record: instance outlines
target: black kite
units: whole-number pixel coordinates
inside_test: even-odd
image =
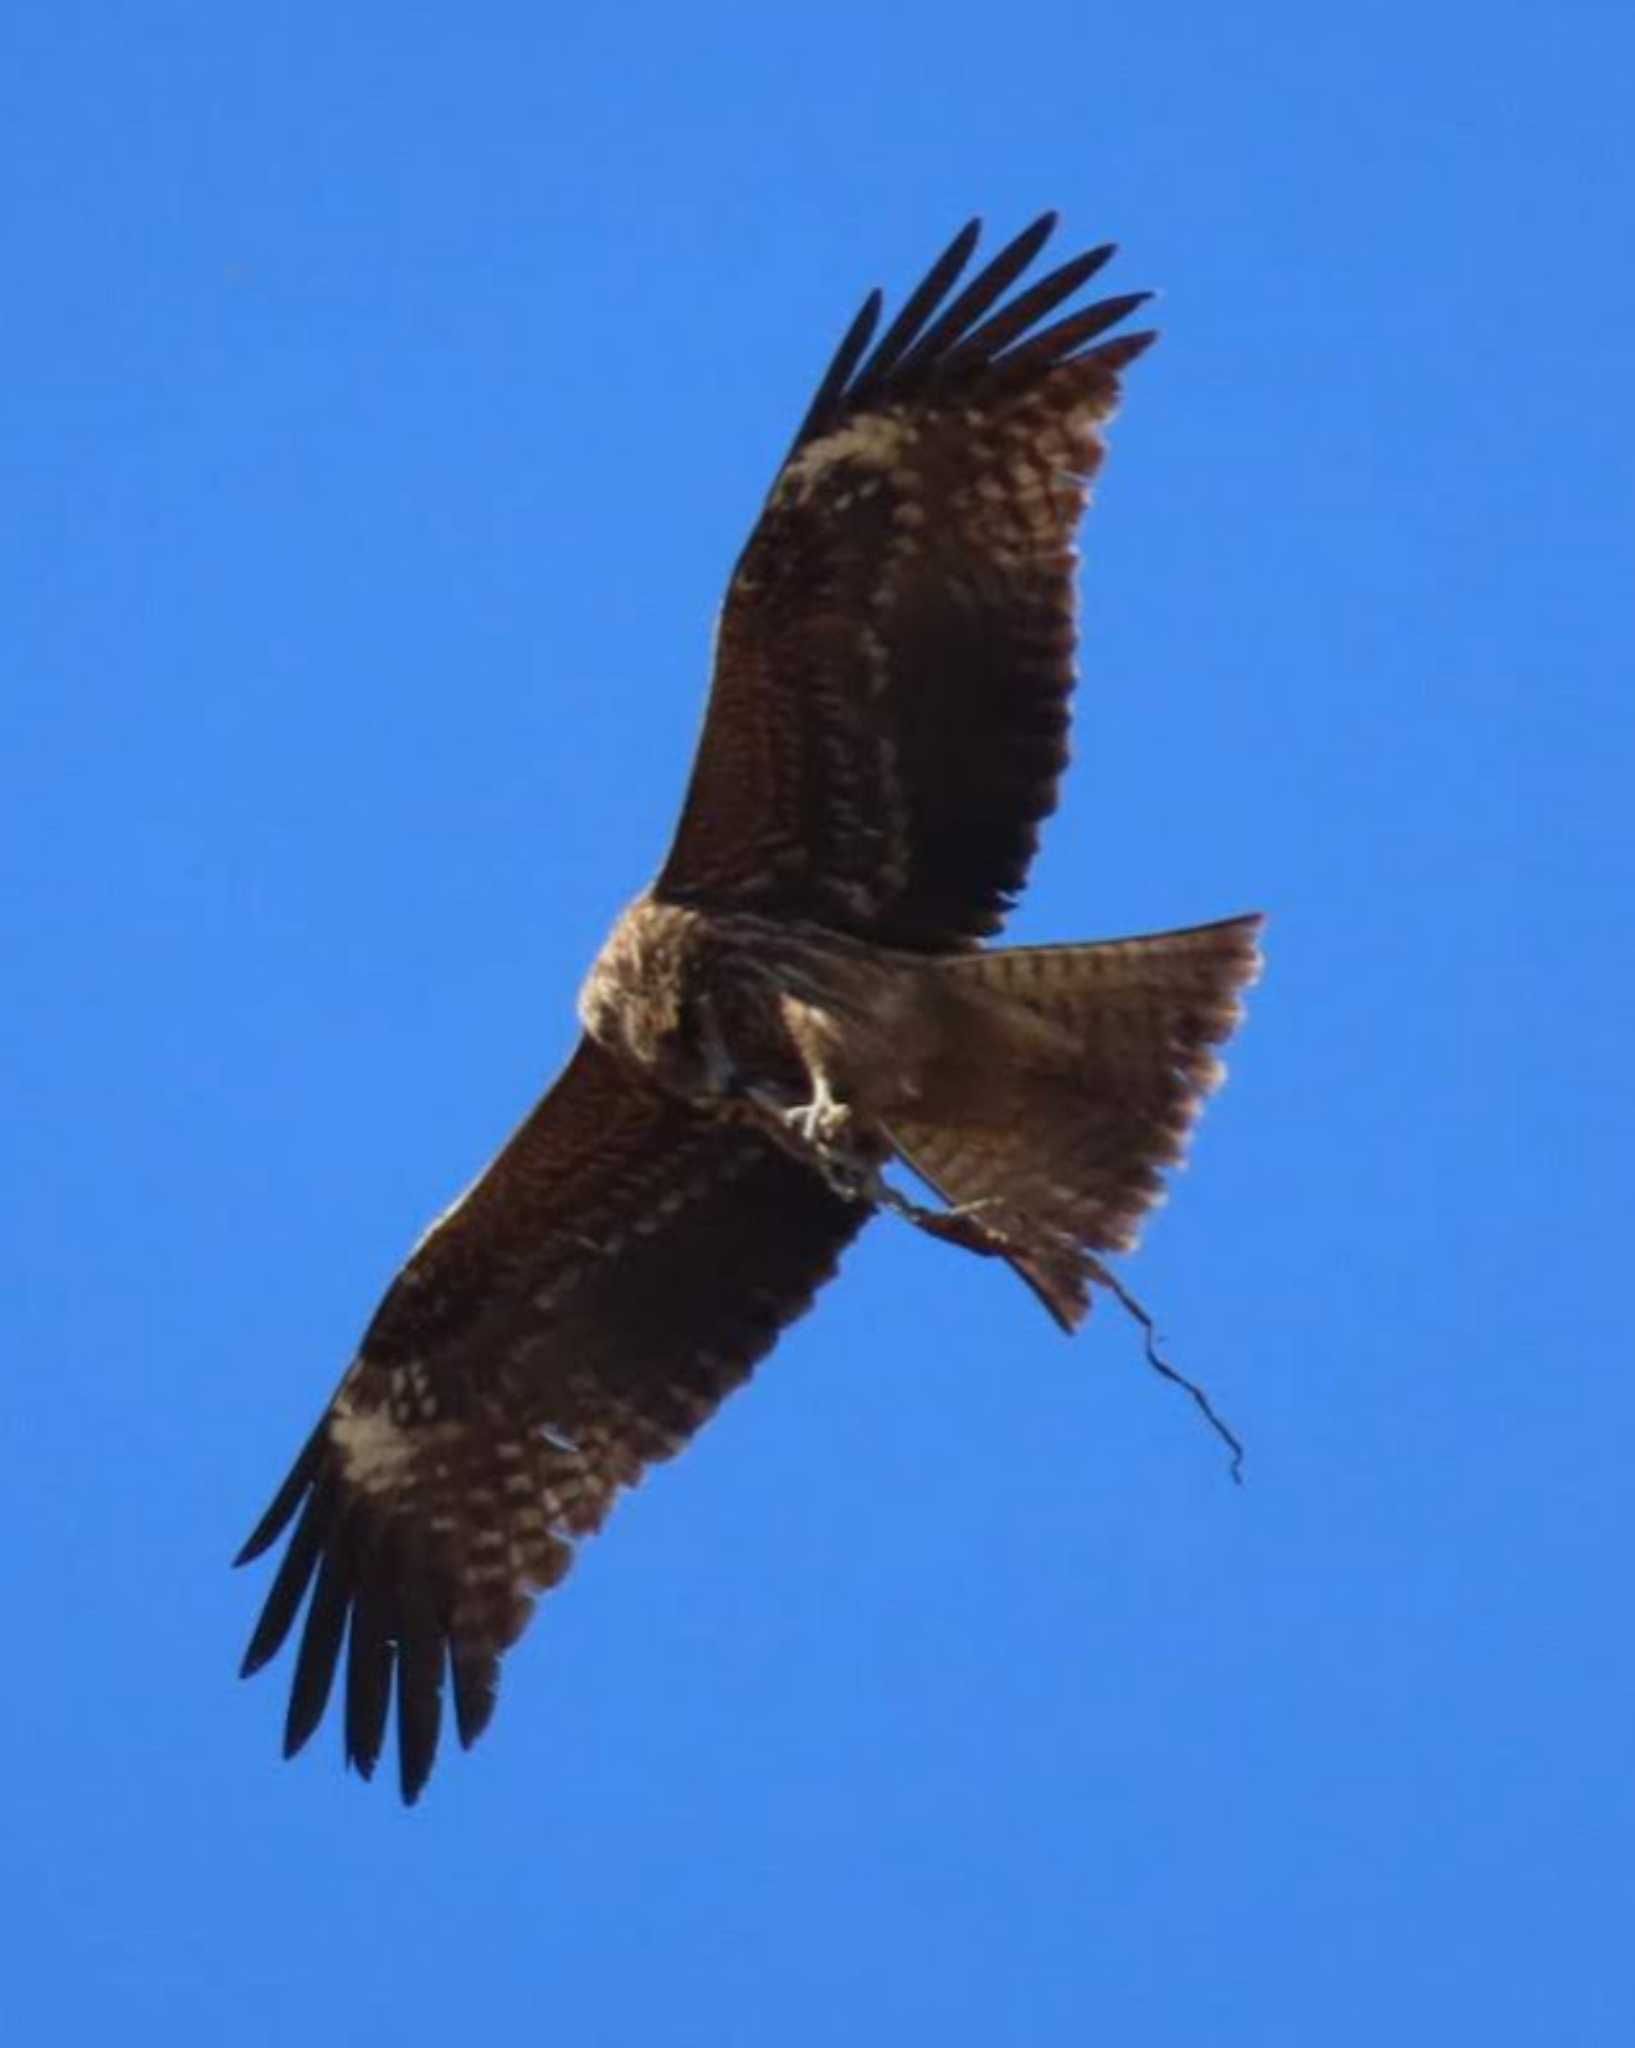
[[[705,727],[675,842],[658,879],[621,918],[582,990],[583,1037],[561,1076],[476,1184],[425,1236],[386,1295],[330,1407],[241,1555],[255,1558],[295,1525],[244,1664],[248,1673],[275,1654],[307,1600],[286,1729],[286,1754],[314,1732],[344,1656],[345,1755],[367,1778],[378,1761],[395,1687],[402,1795],[417,1796],[435,1757],[446,1672],[460,1741],[472,1743],[493,1713],[500,1657],[624,1488],[681,1448],[811,1301],[848,1243],[881,1205],[1015,1268],[1069,1329],[1110,1276],[1097,1255],[1127,1249],[1182,1145],[1257,962],[1255,918],[1113,943],[984,951],[1021,887],[1065,765],[1075,646],[1073,538],[1125,369],[1153,335],[1107,336],[1143,299],[1117,296],[1049,320],[1113,253],[1095,248],[1006,299],[1054,226],[1045,216],[953,295],[978,239],[975,222],[959,235],[877,342],[880,295],[870,296],[825,374],[728,588]],[[937,1211],[907,1202],[881,1174],[901,1157],[947,1200]]]

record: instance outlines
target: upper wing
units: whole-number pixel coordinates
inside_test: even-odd
[[[293,1755],[322,1718],[344,1641],[346,1757],[368,1777],[382,1748],[395,1671],[402,1792],[412,1801],[429,1773],[437,1743],[445,1659],[450,1667],[458,1736],[469,1746],[493,1712],[499,1656],[523,1630],[536,1594],[565,1575],[575,1539],[599,1527],[620,1488],[684,1444],[807,1304],[867,1215],[752,1130],[719,1123],[639,1087],[587,1038],[561,1077],[477,1183],[424,1238],[386,1295],[333,1402],[238,1561],[260,1555],[300,1513],[244,1662],[247,1675],[276,1653],[313,1585],[294,1675],[284,1750]]]
[[[1097,430],[1117,404],[1120,369],[1155,338],[1148,332],[1097,340],[1147,295],[1107,299],[1033,331],[1109,258],[1110,246],[1077,257],[994,311],[1055,225],[1048,214],[1003,251],[943,308],[978,239],[974,221],[947,250],[864,361],[882,303],[871,295],[825,376],[730,584],[720,627],[710,705],[677,837],[655,889],[660,896],[804,917],[892,946],[937,951],[994,932],[1020,889],[1064,764],[1074,657],[1073,534],[1103,449]]]

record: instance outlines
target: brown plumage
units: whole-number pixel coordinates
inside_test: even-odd
[[[1137,941],[982,952],[1016,897],[1064,769],[1074,652],[1072,541],[1124,369],[1153,337],[1104,338],[1141,300],[1114,297],[1049,321],[1112,254],[1095,249],[1006,300],[1054,225],[1047,215],[955,293],[978,236],[964,229],[871,350],[881,300],[871,295],[825,375],[728,588],[706,725],[673,848],[656,882],[617,923],[580,995],[585,1035],[563,1074],[472,1189],[426,1234],[383,1301],[328,1411],[240,1557],[248,1560],[292,1532],[244,1663],[259,1669],[304,1615],[286,1727],[286,1754],[310,1737],[344,1664],[344,1752],[365,1777],[377,1764],[395,1698],[402,1793],[417,1796],[436,1752],[446,1674],[461,1742],[471,1743],[493,1712],[499,1658],[623,1489],[683,1445],[809,1303],[849,1241],[880,1205],[1016,1268],[1066,1328],[1085,1315],[1102,1253],[1127,1249],[1180,1149],[1257,962],[1253,917]],[[908,1161],[951,1205],[927,1212],[883,1178],[894,1157]]]

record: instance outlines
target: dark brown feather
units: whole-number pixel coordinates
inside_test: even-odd
[[[866,342],[856,330],[827,376],[732,579],[722,619],[710,707],[675,843],[654,891],[660,900],[803,919],[885,945],[929,953],[968,945],[997,929],[1022,885],[1067,757],[1068,702],[1074,680],[1073,533],[1102,452],[1098,426],[1116,407],[1119,370],[1151,337],[1092,343],[1141,301],[1130,294],[1037,328],[1107,260],[1106,248],[1072,259],[1004,306],[1000,302],[1049,235],[1049,215],[1011,242],[938,314],[975,245],[970,229],[952,243],[848,385]]]
[[[356,1568],[351,1552],[349,1517],[334,1528],[323,1556],[309,1607],[293,1680],[285,1729],[284,1754],[291,1757],[303,1746],[320,1720],[328,1698],[344,1636]]]
[[[943,374],[954,349],[1033,262],[1058,223],[1052,211],[1041,216],[996,255],[967,286],[902,360],[891,394],[878,385],[859,393],[860,402],[872,403],[890,396],[900,398],[912,395],[930,376]]]
[[[980,221],[972,220],[962,229],[901,308],[846,395],[853,410],[879,388],[917,338],[924,325],[968,263],[980,237]],[[795,446],[813,437],[814,418],[810,412]],[[817,417],[824,427],[834,423],[826,411]]]
[[[382,1749],[391,1698],[395,1653],[390,1627],[390,1591],[378,1536],[373,1541],[372,1554],[354,1559],[355,1579],[350,1589],[353,1604],[348,1642],[344,1728],[344,1751],[347,1762],[367,1781],[372,1775]]]
[[[682,1445],[805,1307],[867,1215],[747,1125],[720,1122],[647,1090],[587,1039],[561,1078],[475,1186],[425,1238],[386,1297],[328,1415],[245,1552],[253,1556],[300,1515],[244,1664],[247,1672],[266,1662],[292,1630],[308,1587],[314,1587],[296,1664],[286,1734],[289,1753],[309,1739],[329,1696],[348,1624],[346,1752],[365,1777],[380,1755],[395,1679],[401,1791],[411,1801],[426,1781],[438,1743],[445,1664],[451,1664],[457,1733],[471,1743],[492,1714],[499,1657],[521,1631],[536,1595],[566,1573],[576,1539],[599,1525],[621,1489]]]
[[[1116,253],[1115,244],[1103,244],[1056,268],[951,349],[944,363],[944,374],[956,373],[969,362],[994,359],[1015,339],[1034,326],[1098,272]],[[1148,294],[1133,295],[1134,303],[1140,303]]]

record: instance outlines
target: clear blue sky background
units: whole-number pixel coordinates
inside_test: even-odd
[[[1621,5],[1041,6],[117,8],[15,7],[0,34],[3,852],[5,1615],[0,1913],[16,2039],[754,2044],[1609,2043],[1634,2036],[1629,1254],[1632,553],[1631,15]],[[1066,248],[1119,237],[1116,287],[1163,286],[1163,347],[1139,366],[1087,539],[1078,761],[1016,934],[1106,934],[1268,908],[1272,965],[1191,1169],[1128,1275],[1250,1446],[1245,1490],[1115,1311],[1067,1344],[1009,1277],[883,1223],[748,1393],[623,1508],[509,1662],[498,1721],[413,1812],[342,1773],[332,1726],[295,1767],[276,1761],[285,1671],[242,1687],[232,1674],[267,1578],[227,1570],[413,1235],[481,1163],[566,1053],[576,983],[610,916],[660,857],[685,775],[722,581],[836,333],[872,282],[901,290],[971,211],[1004,232],[1062,207]]]

